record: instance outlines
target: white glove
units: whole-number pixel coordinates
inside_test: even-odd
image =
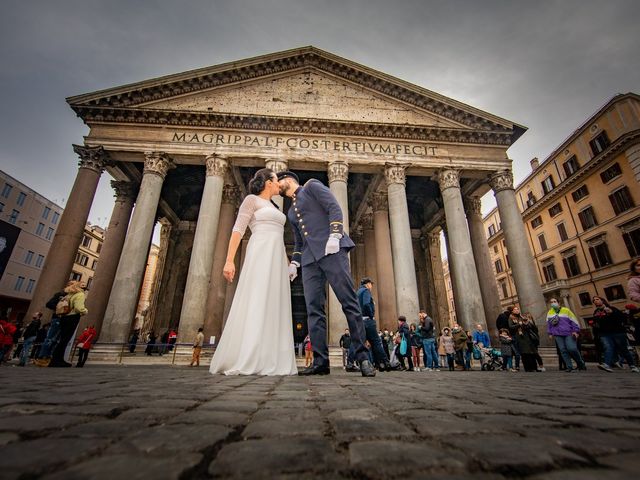
[[[339,252],[340,248],[340,238],[338,238],[332,235],[333,236],[330,236],[326,244],[325,251],[325,255],[329,255],[334,254]]]
[[[297,276],[297,266],[295,263],[291,262],[289,265],[288,269],[290,281],[293,282],[294,280]]]

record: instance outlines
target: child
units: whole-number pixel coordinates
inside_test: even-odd
[[[512,363],[513,349],[512,345],[513,341],[510,335],[508,330],[503,328],[499,330],[499,338],[501,345],[501,352],[503,360],[503,364],[501,370],[506,371],[504,370],[517,371],[512,368]]]
[[[309,335],[307,335],[304,340],[305,358],[305,367],[310,367],[313,363],[313,353],[311,341]]]
[[[445,327],[439,340],[440,344],[443,348],[446,354],[449,371],[454,371],[454,362],[455,348],[453,336],[451,334],[451,330],[447,327]]]

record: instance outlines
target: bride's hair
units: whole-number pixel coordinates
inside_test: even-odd
[[[266,181],[271,179],[274,173],[272,169],[266,168],[258,170],[250,181],[248,186],[250,194],[258,195],[264,190]]]

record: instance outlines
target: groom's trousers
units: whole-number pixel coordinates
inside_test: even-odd
[[[327,342],[327,322],[325,310],[326,296],[326,283],[328,282],[341,305],[347,320],[351,338],[351,345],[359,362],[368,360],[368,351],[364,344],[365,333],[361,314],[353,282],[351,276],[347,252],[342,248],[338,253],[326,256],[315,262],[302,267],[302,277],[307,313],[309,333],[314,354],[314,366],[329,366],[329,354]]]

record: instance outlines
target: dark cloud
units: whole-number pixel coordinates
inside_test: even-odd
[[[80,143],[87,130],[66,105],[65,97],[209,65],[310,44],[528,126],[530,130],[509,150],[517,180],[527,175],[531,156],[545,157],[587,117],[617,92],[639,91],[640,63],[637,23],[640,5],[637,1],[562,0],[529,2],[460,0],[434,1],[257,0],[211,1],[35,1],[13,0],[4,1],[0,23],[0,89],[2,114],[0,118],[0,163],[3,169],[50,198],[62,203],[75,179],[75,158],[70,144]],[[113,203],[106,178],[102,179],[91,216],[93,222],[106,223]],[[485,211],[492,201],[487,196]]]

